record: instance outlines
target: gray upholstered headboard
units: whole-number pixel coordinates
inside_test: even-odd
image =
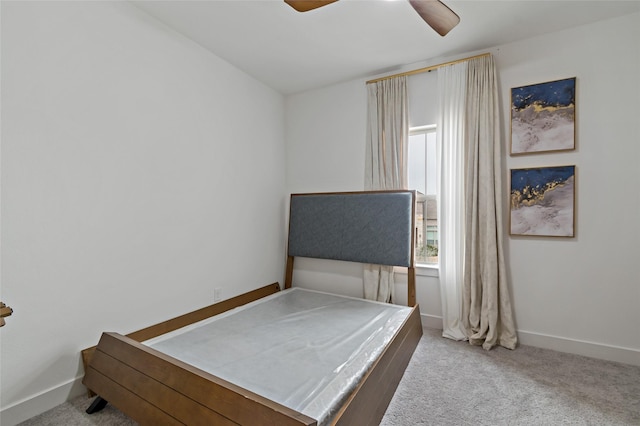
[[[298,194],[291,195],[288,248],[288,256],[298,256],[407,267],[413,267],[413,242],[415,194],[413,191],[373,191],[361,192]]]

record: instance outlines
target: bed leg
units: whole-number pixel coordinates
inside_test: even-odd
[[[99,396],[98,395],[87,409],[86,412],[88,414],[92,414],[102,410],[109,403],[101,397]]]

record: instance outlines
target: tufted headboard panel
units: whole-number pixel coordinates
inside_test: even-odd
[[[295,257],[299,256],[407,267],[413,266],[413,242],[415,191],[372,191],[366,192],[322,193],[310,194],[295,194],[291,195],[288,247],[288,255]]]

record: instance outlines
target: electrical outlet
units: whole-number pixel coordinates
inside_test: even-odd
[[[215,288],[214,291],[214,302],[216,302],[220,301],[222,297],[221,295],[222,289],[220,288]]]

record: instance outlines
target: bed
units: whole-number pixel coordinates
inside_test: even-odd
[[[96,412],[108,402],[141,424],[162,425],[372,425],[380,422],[422,334],[419,308],[415,301],[414,234],[415,191],[370,191],[291,195],[284,291],[275,283],[126,335],[113,332],[103,333],[97,346],[82,351],[85,368],[84,384],[96,398],[87,411]],[[407,307],[364,300],[293,287],[294,260],[298,257],[318,258],[407,267],[408,279]]]

